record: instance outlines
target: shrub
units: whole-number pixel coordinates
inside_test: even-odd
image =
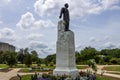
[[[54,66],[54,63],[52,62],[50,62],[50,66]]]
[[[110,63],[115,64],[119,63],[117,62],[117,58],[111,58],[110,61]]]
[[[120,66],[120,58],[118,58],[117,61]]]

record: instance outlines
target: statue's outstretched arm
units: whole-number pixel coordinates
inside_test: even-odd
[[[62,14],[64,10],[64,8],[62,8],[60,14],[59,18],[63,17],[62,16]]]

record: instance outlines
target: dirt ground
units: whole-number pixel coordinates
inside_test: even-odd
[[[0,69],[0,72],[8,72],[12,70],[13,69]]]

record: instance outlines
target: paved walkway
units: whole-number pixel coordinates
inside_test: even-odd
[[[112,77],[119,78],[120,78],[120,75],[108,73],[105,72],[115,72],[120,73],[120,72],[116,71],[109,71],[101,70],[106,66],[115,66],[113,65],[99,65],[97,66],[98,68],[97,74],[101,74],[103,71],[103,75]],[[114,65],[116,66],[120,66],[120,65]]]
[[[114,74],[112,74],[104,72],[103,75],[112,77],[117,78],[119,78],[120,80],[120,75]],[[103,71],[102,70],[98,70],[97,73],[98,74],[100,74],[100,76]]]
[[[17,76],[17,74],[20,69],[21,68],[14,68],[14,69],[6,73],[7,72],[0,72],[0,80],[8,80],[13,77],[16,76]],[[25,75],[32,74],[36,74],[34,73],[19,73],[19,75]],[[38,72],[41,74],[45,73],[47,72]]]
[[[21,68],[17,68],[15,69],[14,69],[6,73],[0,73],[0,80],[8,80],[12,77],[17,75],[17,73],[20,69]]]

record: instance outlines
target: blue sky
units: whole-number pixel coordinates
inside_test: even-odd
[[[0,42],[6,42],[12,44],[17,47],[17,49],[28,47],[31,51],[32,50],[34,49],[38,51],[40,57],[44,57],[50,54],[56,53],[55,52],[56,48],[57,32],[57,24],[59,20],[58,16],[59,16],[60,11],[61,7],[63,7],[66,2],[70,5],[69,9],[70,13],[70,28],[75,34],[75,46],[78,51],[84,48],[85,47],[90,46],[95,48],[99,50],[106,48],[120,48],[120,0],[69,0],[20,0],[0,0]]]

